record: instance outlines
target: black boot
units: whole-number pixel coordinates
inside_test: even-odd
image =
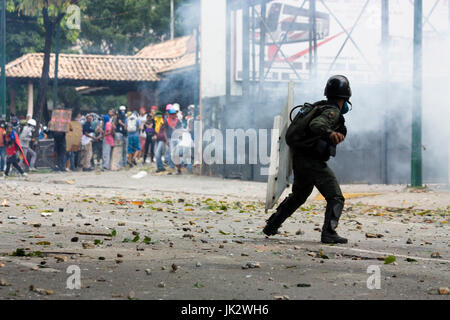
[[[343,208],[343,202],[336,200],[330,200],[327,204],[325,215],[325,219],[324,224],[322,229],[321,240],[322,243],[330,244],[347,243],[348,241],[347,239],[339,236],[335,230],[337,228],[340,216],[341,216]]]
[[[275,213],[271,215],[271,217],[266,221],[267,223],[264,229],[263,228],[263,233],[268,236],[271,236],[277,234],[279,228],[286,219],[290,216],[291,216],[292,212],[288,211],[285,205],[286,205],[288,198],[286,198],[277,208]]]

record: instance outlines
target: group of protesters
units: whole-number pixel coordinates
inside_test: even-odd
[[[20,175],[26,175],[26,171],[36,170],[37,155],[35,151],[36,140],[54,139],[53,150],[54,158],[52,171],[90,171],[97,168],[103,171],[129,167],[140,166],[156,162],[156,172],[175,171],[180,174],[185,170],[192,172],[192,155],[194,127],[194,109],[192,105],[182,112],[179,104],[175,103],[161,108],[154,106],[150,108],[140,107],[138,111],[127,110],[127,106],[121,106],[116,109],[110,109],[104,116],[93,113],[83,114],[76,114],[73,121],[78,122],[78,127],[69,123],[67,132],[61,131],[50,131],[47,127],[40,125],[39,134],[35,135],[36,127],[36,121],[29,116],[21,121],[11,114],[10,122],[0,122],[0,167],[8,177],[12,165]],[[79,142],[71,145],[67,144],[68,132],[80,131],[75,136],[82,137]],[[175,130],[177,134],[173,140]]]

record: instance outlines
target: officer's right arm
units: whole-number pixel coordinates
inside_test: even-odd
[[[329,138],[330,134],[334,132],[333,128],[335,127],[339,119],[340,111],[336,108],[331,108],[325,110],[317,117],[312,120],[309,125],[311,132],[315,135],[320,136],[323,138]]]

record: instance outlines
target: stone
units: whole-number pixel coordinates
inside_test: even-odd
[[[94,249],[95,247],[95,245],[91,243],[84,242],[83,244],[82,242],[82,247],[85,249]]]
[[[442,295],[449,295],[450,293],[450,289],[447,287],[440,287],[438,290],[439,294]]]
[[[65,256],[60,255],[56,255],[55,258],[59,264],[59,262],[67,262],[68,258]]]

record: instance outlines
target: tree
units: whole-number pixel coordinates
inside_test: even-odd
[[[26,16],[34,16],[42,20],[44,31],[44,58],[42,72],[38,88],[37,102],[34,108],[35,119],[39,128],[41,121],[49,83],[49,75],[50,57],[52,45],[52,39],[55,28],[63,20],[68,6],[79,2],[81,0],[19,0],[14,2],[18,11],[23,11]],[[35,130],[35,134],[36,138],[39,134],[39,130]]]
[[[80,36],[83,52],[97,54],[112,54],[133,55],[139,50],[151,43],[168,40],[170,29],[170,0],[82,0],[84,7]],[[177,36],[184,35],[184,31],[179,20],[176,18],[175,31]],[[190,0],[175,0],[175,7],[178,8]]]

